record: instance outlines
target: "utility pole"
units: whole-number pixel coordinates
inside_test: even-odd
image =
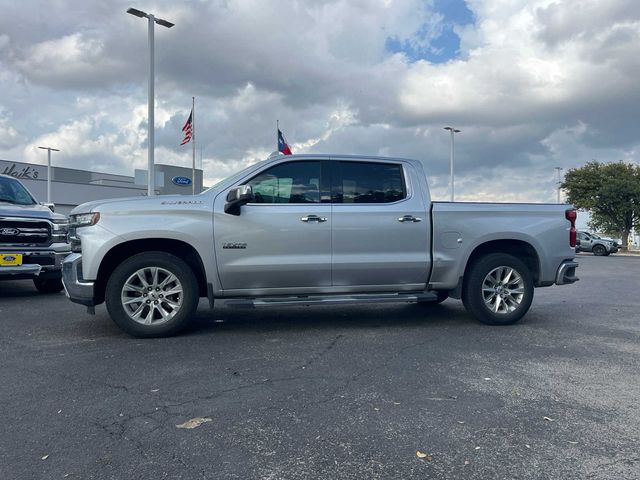
[[[155,16],[133,8],[129,8],[126,13],[142,18],[148,18],[149,65],[148,107],[148,196],[153,196],[155,193],[155,180],[154,157],[155,140],[154,133],[154,83],[155,79],[154,66],[154,26],[156,23],[167,28],[172,28],[174,24],[165,20],[155,17]]]
[[[450,196],[450,201],[454,203],[454,134],[462,131],[449,126],[448,127],[444,127],[444,129],[450,131],[451,138],[450,145],[450,183],[451,187]]]
[[[196,191],[196,181],[195,177],[196,159],[196,148],[195,143],[196,139],[195,128],[195,97],[192,97],[192,195],[195,195]]]
[[[557,203],[559,204],[561,203],[560,199],[561,191],[560,193],[561,185],[561,171],[564,169],[561,167],[554,167],[557,172]]]
[[[55,148],[39,146],[39,149],[47,150],[48,154],[47,173],[47,203],[52,203],[51,200],[51,151],[55,151],[59,152],[60,150]]]

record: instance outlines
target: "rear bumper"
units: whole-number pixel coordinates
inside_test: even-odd
[[[87,281],[82,278],[82,254],[73,253],[66,258],[62,265],[62,279],[66,295],[72,302],[81,304],[87,306],[95,306],[94,293],[94,281]]]
[[[19,249],[10,249],[2,248],[0,253],[20,253],[23,257],[23,264],[18,266],[4,266],[0,267],[0,279],[20,279],[33,278],[41,276],[49,278],[60,275],[63,261],[70,253],[70,251],[57,252],[55,251],[42,251],[38,250],[30,251],[22,251]]]
[[[574,283],[579,280],[575,274],[575,270],[578,266],[578,263],[573,261],[564,261],[559,267],[557,271],[555,283],[558,285],[562,285]]]

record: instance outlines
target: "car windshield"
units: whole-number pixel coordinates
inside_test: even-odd
[[[3,202],[21,205],[32,205],[36,203],[32,196],[20,182],[14,179],[0,176],[0,202]]]

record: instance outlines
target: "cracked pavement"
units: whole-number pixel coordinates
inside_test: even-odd
[[[193,325],[179,337],[138,341],[119,332],[101,305],[93,318],[61,295],[39,295],[28,281],[0,282],[0,411],[3,434],[0,438],[0,479],[348,479],[501,478],[534,479],[640,479],[640,258],[579,256],[579,284],[537,289],[531,311],[520,324],[509,327],[486,327],[469,318],[459,301],[447,300],[441,305],[391,304],[341,307],[302,307],[251,311],[216,308],[212,313],[203,300]],[[198,416],[212,419],[193,429],[179,429],[175,426]],[[427,453],[430,460],[417,458],[416,451]]]

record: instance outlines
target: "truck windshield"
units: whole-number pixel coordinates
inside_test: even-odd
[[[14,179],[0,176],[0,202],[22,205],[32,205],[36,203],[32,196],[20,182]]]

